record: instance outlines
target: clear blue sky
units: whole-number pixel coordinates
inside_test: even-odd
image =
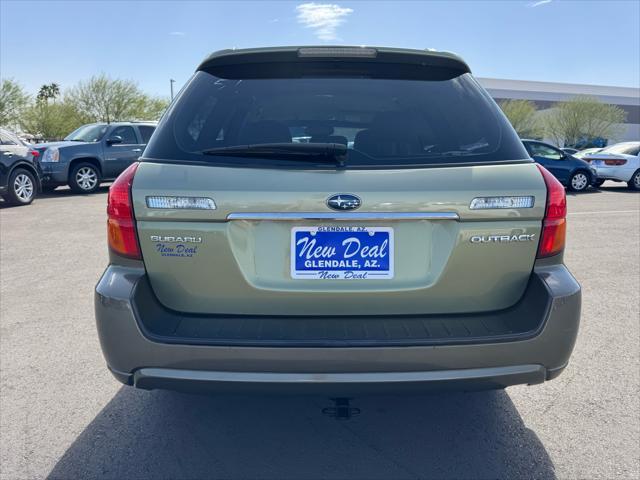
[[[209,53],[222,48],[282,45],[322,44],[362,44],[448,50],[460,54],[470,65],[475,76],[639,87],[640,81],[640,1],[573,1],[549,0],[368,2],[335,0],[310,2],[116,1],[28,1],[0,0],[0,73],[3,78],[13,78],[33,93],[44,83],[57,82],[65,88],[102,71],[113,77],[133,79],[148,93],[169,96],[169,78],[175,78],[177,89],[188,79],[197,65]]]

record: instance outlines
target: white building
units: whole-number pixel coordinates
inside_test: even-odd
[[[568,100],[577,95],[587,95],[595,97],[605,103],[615,105],[627,112],[626,121],[620,137],[616,141],[640,140],[640,88],[621,87],[532,81],[509,80],[486,78],[477,79],[482,84],[497,102],[509,99],[523,99],[533,101],[539,110],[543,110],[553,107],[554,103]]]

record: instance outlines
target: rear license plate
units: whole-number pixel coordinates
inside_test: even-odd
[[[297,279],[359,279],[363,280],[384,279],[392,279],[394,275],[393,227],[320,226],[316,227],[293,227],[291,234],[291,277]]]

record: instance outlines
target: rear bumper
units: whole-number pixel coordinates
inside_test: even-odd
[[[596,166],[595,169],[596,170],[598,179],[603,180],[607,180],[622,181],[626,182],[630,180],[633,173],[633,170],[625,166]]]
[[[492,336],[486,342],[445,342],[399,343],[377,346],[373,344],[345,346],[344,342],[313,345],[266,345],[214,344],[169,342],[149,334],[139,317],[152,311],[141,310],[136,303],[136,287],[147,281],[143,269],[109,266],[96,288],[95,301],[97,327],[103,352],[110,369],[117,378],[124,383],[147,389],[158,388],[227,391],[265,391],[343,394],[370,393],[390,393],[438,388],[499,388],[517,384],[535,384],[556,377],[567,364],[577,336],[581,302],[579,285],[563,265],[536,268],[532,280],[541,285],[547,307],[541,311],[538,327],[527,336],[506,336],[501,340]],[[522,315],[516,308],[513,315]]]
[[[423,391],[430,389],[460,388],[465,389],[485,389],[500,388],[515,384],[533,384],[542,383],[546,378],[546,370],[540,365],[522,365],[490,368],[411,372],[301,373],[238,372],[188,370],[174,369],[144,368],[138,370],[133,374],[132,383],[140,388],[147,389],[159,388],[188,391],[227,391],[231,393],[246,392],[267,392],[341,395],[345,396],[370,393]]]

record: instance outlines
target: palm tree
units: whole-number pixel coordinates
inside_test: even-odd
[[[54,99],[60,95],[60,89],[59,85],[55,83],[42,85],[36,97],[38,101],[43,101],[48,102],[49,99]]]
[[[39,91],[36,98],[39,102],[42,101],[46,101],[48,98],[48,87],[47,85],[43,85],[39,90]]]
[[[58,84],[56,83],[51,83],[49,86],[51,98],[53,98],[54,99],[60,95],[60,88]]]

